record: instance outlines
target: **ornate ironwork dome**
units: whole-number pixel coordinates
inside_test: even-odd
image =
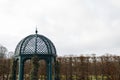
[[[21,40],[18,44],[15,50],[15,55],[14,53],[15,56],[28,55],[36,54],[41,55],[49,55],[47,54],[56,56],[56,50],[54,45],[49,39],[42,35],[37,34],[37,32],[36,30],[36,34],[30,35]]]

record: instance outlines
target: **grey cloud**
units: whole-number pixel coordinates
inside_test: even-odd
[[[10,33],[8,30],[8,34],[14,35],[12,34],[16,33],[16,37],[18,34],[21,38],[26,36],[30,34],[29,33],[33,31],[34,33],[34,29],[33,26],[38,25],[39,33],[45,35],[51,39],[55,44],[57,47],[59,55],[60,53],[65,54],[69,53],[70,54],[75,53],[79,54],[84,53],[91,53],[92,51],[99,52],[103,50],[103,52],[105,52],[104,48],[105,49],[109,47],[108,51],[113,48],[117,48],[117,50],[120,46],[119,45],[120,40],[119,39],[120,35],[119,30],[120,30],[119,25],[120,17],[119,12],[120,14],[120,8],[113,5],[110,0],[60,0],[50,0],[52,1],[46,0],[14,0],[12,1],[4,2],[5,6],[1,5],[4,7],[2,9],[5,11],[1,12],[0,13],[3,16],[1,20],[0,18],[0,21],[3,21],[3,23],[7,23],[5,25],[1,23],[0,26],[5,26],[5,28],[0,28],[4,31],[7,26],[11,26],[8,28],[12,28]],[[4,16],[8,16],[6,17],[4,18]]]

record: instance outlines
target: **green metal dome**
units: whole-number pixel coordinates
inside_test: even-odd
[[[51,55],[56,56],[56,50],[54,45],[49,39],[42,35],[37,34],[37,32],[36,30],[36,34],[30,35],[21,40],[18,44],[15,50],[15,52],[14,56],[30,55],[36,54],[41,55],[49,55],[47,54]]]

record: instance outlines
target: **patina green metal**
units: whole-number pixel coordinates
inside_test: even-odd
[[[15,50],[14,57],[14,62],[17,62],[16,63],[16,64],[14,63],[14,65],[16,65],[17,63],[18,61],[19,69],[18,76],[18,80],[24,80],[24,62],[29,59],[30,59],[35,55],[37,55],[39,58],[39,60],[44,59],[47,65],[47,80],[56,80],[56,74],[57,74],[55,70],[56,69],[54,66],[54,79],[52,79],[52,74],[53,76],[52,70],[53,64],[52,66],[53,61],[55,64],[56,58],[57,56],[55,47],[54,45],[49,39],[42,35],[39,35],[37,30],[36,29],[36,33],[28,36],[21,40],[18,44]],[[14,74],[13,76],[14,78],[12,79],[16,80],[16,74]],[[13,69],[14,72],[12,73],[16,73],[16,70]]]

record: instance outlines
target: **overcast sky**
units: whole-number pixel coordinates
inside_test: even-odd
[[[120,55],[120,1],[118,0],[0,0],[0,44],[8,48],[8,51],[14,51],[16,46],[20,40],[27,36],[35,33],[36,24],[38,29],[39,33],[47,37],[55,44],[57,51],[58,55],[79,55],[83,54],[87,55],[95,53],[95,54],[100,55],[107,53]]]

